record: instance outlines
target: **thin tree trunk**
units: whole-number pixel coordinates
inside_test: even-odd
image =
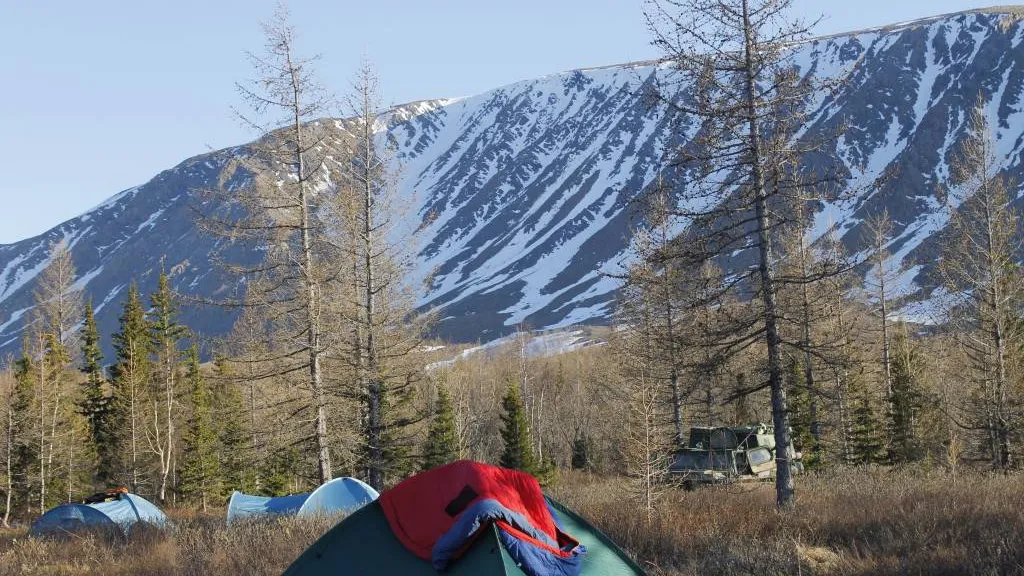
[[[130,384],[130,425],[131,447],[131,468],[130,472],[131,486],[131,491],[134,493],[138,491],[139,484],[138,465],[138,429],[137,398],[138,388],[136,380],[138,376],[137,372],[138,368],[135,358],[136,354],[134,350],[135,344],[132,344],[133,349],[130,353],[132,357],[130,362],[132,366],[132,372],[129,378]]]
[[[74,433],[72,429],[69,445],[69,452],[67,464],[67,503],[71,503],[73,495],[73,485],[74,441]]]
[[[989,285],[988,289],[990,304],[992,346],[995,356],[995,371],[993,398],[995,402],[994,411],[994,429],[995,449],[993,453],[998,469],[1006,471],[1011,467],[1011,443],[1009,435],[1009,418],[1007,414],[1007,379],[1006,356],[1003,325],[1004,318],[1013,313],[1003,310],[1001,288],[1003,270],[1001,269],[995,244],[994,217],[991,196],[986,184],[982,190],[984,203],[986,255],[984,255]]]
[[[660,285],[662,293],[666,326],[665,338],[668,352],[669,374],[673,429],[673,447],[683,446],[684,441],[684,432],[682,418],[682,397],[679,381],[678,354],[676,347],[676,334],[677,312],[673,304],[673,269],[670,259],[664,258]],[[656,203],[656,216],[658,220],[657,233],[658,233],[657,244],[660,249],[667,248],[672,241],[668,218],[669,213],[668,198],[661,178],[659,175]]]
[[[255,487],[257,492],[259,492],[261,481],[259,473],[259,467],[254,464],[259,461],[259,449],[256,424],[255,380],[253,363],[251,360],[247,362],[250,375],[248,384],[249,396],[250,428],[252,456],[250,463],[255,476]]]
[[[166,429],[165,447],[160,446],[161,473],[159,492],[159,498],[162,502],[166,502],[166,492],[172,464],[173,440],[174,429],[172,416],[173,412],[173,394],[174,384],[173,347],[171,343],[164,341],[164,368],[165,422]],[[154,413],[155,424],[159,430],[159,416]]]
[[[53,407],[51,417],[50,435],[47,450],[47,471],[52,474],[54,453],[55,453],[55,442],[57,427],[58,414],[61,395],[60,392],[60,375],[56,373],[53,375],[54,383],[54,396]]]
[[[46,368],[46,364],[45,343],[40,333],[39,340],[40,347],[39,372],[40,427],[39,434],[39,469],[40,483],[39,506],[40,514],[45,513],[46,473],[46,454],[45,447],[46,415],[45,404],[46,384],[45,380]]]
[[[845,320],[843,293],[841,280],[837,277],[832,282],[835,300],[835,309],[836,325],[839,335],[839,347],[841,351],[840,366],[833,366],[833,370],[836,381],[837,404],[839,413],[841,441],[843,461],[848,463],[852,460],[851,445],[852,430],[848,410],[848,390],[849,374],[848,363],[849,343]],[[839,247],[836,243],[833,247],[833,256],[837,264],[841,260]]]
[[[996,351],[996,393],[997,407],[996,418],[1000,469],[1008,470],[1013,466],[1009,426],[1009,418],[1007,412],[1007,377],[1004,339],[1002,335],[1002,327],[997,319],[993,335]]]
[[[653,469],[653,453],[654,439],[652,431],[653,422],[650,408],[653,404],[648,397],[648,391],[646,385],[642,384],[643,388],[643,396],[642,401],[645,407],[644,422],[644,430],[645,466],[644,473],[645,507],[648,521],[652,521],[654,508],[654,490],[653,483],[655,471]]]
[[[803,344],[805,348],[805,360],[804,364],[805,380],[809,400],[810,430],[814,439],[813,451],[817,453],[821,444],[820,425],[818,418],[818,409],[816,389],[814,383],[813,356],[811,352],[812,342],[812,332],[811,328],[812,318],[808,281],[809,273],[807,265],[808,257],[806,239],[801,231],[800,239],[801,289],[803,316]]]
[[[844,462],[850,462],[852,458],[851,447],[852,428],[848,412],[848,387],[849,377],[846,359],[844,357],[841,372],[839,369],[835,370],[836,378],[842,438]],[[848,346],[848,340],[846,335],[841,291],[837,290],[837,321],[842,338],[841,347],[846,354]]]
[[[374,156],[371,127],[363,125],[364,162],[365,176],[363,183],[363,225],[362,236],[363,242],[364,290],[363,301],[366,336],[366,345],[364,351],[367,370],[369,402],[368,418],[369,430],[369,483],[379,490],[383,485],[383,464],[381,396],[382,391],[379,379],[378,362],[374,337],[375,307],[375,271],[373,257],[374,244],[373,217],[374,212],[372,181],[370,170],[370,164]],[[364,93],[364,112],[368,112],[369,101]],[[364,124],[370,120],[364,115]]]
[[[666,263],[664,272],[663,295],[665,302],[666,326],[667,333],[670,371],[670,385],[674,427],[673,444],[676,447],[682,446],[684,441],[681,404],[682,400],[680,391],[675,336],[675,324],[674,311],[671,299],[671,267]],[[662,234],[662,241],[667,242],[663,229]]]
[[[717,378],[718,366],[712,363],[712,326],[711,305],[709,301],[707,291],[702,295],[704,302],[701,308],[700,316],[701,326],[705,337],[704,348],[705,385],[704,390],[705,394],[706,426],[715,426],[715,412],[714,385]]]
[[[56,437],[57,423],[61,399],[61,375],[60,371],[55,371],[53,378],[54,401],[51,419],[51,430],[48,450],[49,450],[47,465],[47,470],[52,470],[54,466],[53,463]],[[55,333],[55,338],[62,348],[65,341],[65,330],[64,326],[65,322],[64,314],[65,300],[65,293],[63,289],[59,289],[56,294],[57,303],[54,321]],[[60,271],[62,276],[66,278],[66,271],[62,268]],[[62,366],[57,370],[63,370]],[[62,287],[65,283],[61,282]]]
[[[2,520],[2,526],[6,528],[10,526],[9,521],[11,512],[13,489],[13,469],[12,465],[14,434],[13,397],[14,392],[12,387],[7,396],[6,415],[6,468],[6,494],[5,511]]]
[[[321,366],[321,344],[320,340],[318,298],[316,282],[316,269],[313,255],[310,228],[309,202],[305,169],[304,145],[302,136],[300,70],[293,64],[289,45],[287,56],[287,64],[291,74],[293,124],[292,129],[295,140],[295,158],[299,191],[303,278],[306,295],[305,309],[310,382],[315,408],[315,437],[317,446],[319,479],[321,484],[333,478],[328,438],[326,397]]]
[[[884,378],[885,392],[887,415],[887,420],[891,422],[894,409],[893,404],[893,396],[891,366],[889,329],[888,318],[888,307],[885,278],[886,274],[885,269],[885,259],[880,259],[878,272],[880,308],[882,332],[882,343]]]
[[[171,456],[171,470],[169,486],[171,490],[171,494],[172,504],[176,506],[177,504],[177,489],[179,485],[178,480],[177,461],[176,452],[172,451]]]
[[[777,323],[777,299],[768,221],[768,201],[762,167],[761,137],[756,106],[756,92],[753,57],[755,41],[749,13],[748,0],[743,0],[742,4],[745,36],[745,92],[752,177],[756,195],[755,206],[760,258],[759,268],[765,311],[766,340],[768,351],[768,367],[776,451],[776,500],[780,507],[788,508],[793,506],[795,490],[792,474],[791,457],[789,453],[790,435],[787,413],[788,408],[786,392],[782,384],[781,340]]]

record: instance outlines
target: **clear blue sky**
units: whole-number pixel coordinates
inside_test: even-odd
[[[253,136],[230,116],[229,107],[237,102],[234,83],[250,74],[243,53],[263,46],[258,22],[272,15],[275,0],[91,0],[0,0],[0,209],[0,244],[37,235],[125,188],[143,183],[160,171],[198,153],[247,141]],[[341,94],[364,53],[376,64],[388,104],[437,97],[472,95],[510,82],[579,67],[611,64],[654,57],[638,0],[400,0],[338,1],[291,0],[290,7],[302,51],[324,54],[319,71],[323,82]],[[832,33],[977,7],[978,3],[964,0],[796,0],[802,14],[827,14],[817,33]]]

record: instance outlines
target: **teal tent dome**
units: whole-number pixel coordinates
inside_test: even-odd
[[[85,529],[101,529],[108,528],[126,534],[136,523],[145,522],[163,528],[168,522],[167,517],[157,506],[138,495],[127,493],[113,495],[106,501],[83,504],[76,503],[61,505],[51,509],[34,521],[29,534],[34,536],[55,535]]]
[[[362,508],[343,520],[313,544],[291,564],[282,576],[314,576],[326,574],[338,576],[389,575],[414,576],[438,576],[437,572],[429,561],[421,559],[405,548],[392,532],[382,508],[377,501]],[[554,500],[548,499],[553,514],[565,531],[586,546],[587,552],[582,561],[581,576],[645,576],[645,572],[610,540],[581,517]],[[496,528],[492,525],[482,530],[462,556],[451,564],[444,573],[449,576],[525,576],[523,572],[500,542]]]
[[[255,518],[279,515],[289,515],[308,516],[329,514],[345,511],[352,511],[376,500],[379,494],[370,486],[355,478],[344,477],[331,480],[323,484],[311,493],[307,493],[276,497],[265,497],[245,494],[237,491],[233,493],[228,503],[227,516],[228,524],[247,518]]]

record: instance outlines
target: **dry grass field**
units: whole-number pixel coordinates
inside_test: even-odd
[[[624,481],[580,475],[563,476],[553,495],[584,515],[626,549],[653,575],[761,574],[1024,574],[1024,476],[969,475],[951,479],[947,474],[859,468],[800,478],[797,510],[783,515],[774,509],[771,486],[717,487],[690,492],[666,490],[658,513],[649,523],[634,503],[622,497],[627,489]],[[126,540],[108,541],[97,535],[84,535],[57,542],[27,539],[23,530],[0,531],[0,575],[141,574],[145,575],[278,574],[334,520],[300,521],[293,519],[227,528],[220,515],[196,515],[181,511],[173,514],[175,527],[172,531],[138,530]]]
[[[598,482],[586,487],[568,482],[557,494],[568,505],[575,507],[639,560],[652,575],[763,574],[932,574],[967,575],[1024,574],[1024,509],[1020,501],[1024,491],[1024,476],[975,475],[952,478],[944,473],[912,472],[874,468],[846,469],[799,479],[796,511],[784,514],[775,511],[772,487],[765,485],[745,488],[725,487],[664,494],[660,513],[650,523],[636,514],[636,508],[616,498],[622,487],[611,482]]]

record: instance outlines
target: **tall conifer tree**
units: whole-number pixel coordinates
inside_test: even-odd
[[[428,429],[427,437],[423,452],[423,462],[422,469],[426,470],[457,460],[459,456],[459,446],[452,403],[447,388],[443,382],[439,382],[437,386],[437,398],[435,403],[433,419]]]
[[[178,309],[166,272],[160,271],[157,290],[150,297],[150,311],[148,315],[152,350],[156,357],[150,398],[152,405],[151,415],[152,421],[146,432],[150,438],[148,444],[159,460],[159,499],[166,502],[168,484],[175,459],[176,435],[176,380],[181,356],[180,344],[186,333],[186,328],[178,322]]]
[[[39,423],[36,382],[33,376],[35,368],[31,359],[27,354],[23,354],[14,364],[14,376],[15,380],[11,410],[12,487],[14,492],[12,500],[12,508],[19,508],[27,512],[38,497],[40,478],[39,460],[40,446],[37,440]]]
[[[136,285],[131,283],[119,320],[120,330],[112,336],[116,357],[112,372],[113,395],[111,410],[111,430],[116,431],[118,448],[121,460],[118,477],[120,482],[128,484],[132,492],[137,492],[142,479],[144,461],[141,453],[145,439],[142,419],[145,413],[146,386],[150,372],[150,337],[144,309]]]
[[[200,368],[198,349],[193,345],[187,353],[185,382],[190,393],[191,411],[182,438],[182,454],[180,491],[187,498],[199,503],[205,512],[211,500],[220,495],[220,469],[217,452],[217,436],[212,415],[211,398]]]
[[[801,362],[795,358],[790,358],[786,376],[788,400],[789,419],[792,429],[792,437],[795,449],[803,453],[805,466],[812,467],[818,463],[818,452],[814,435],[810,407],[810,397],[805,376],[806,372]]]
[[[82,388],[79,410],[87,421],[90,443],[96,458],[95,479],[100,485],[107,485],[113,481],[117,469],[118,449],[116,441],[116,431],[111,428],[112,421],[110,415],[111,399],[105,389],[106,380],[102,363],[103,358],[100,343],[100,337],[96,324],[93,307],[91,301],[86,303],[84,323],[82,331],[82,371],[85,377]]]
[[[499,462],[502,467],[515,469],[531,473],[535,473],[537,468],[532,447],[531,435],[518,381],[510,380],[504,397],[502,401],[503,412],[501,416],[502,426],[501,434],[503,441],[504,449]]]
[[[889,451],[889,460],[894,463],[911,461],[918,457],[917,420],[921,407],[921,393],[918,378],[918,371],[920,367],[919,352],[909,338],[905,324],[898,327],[894,336],[891,348],[892,356],[891,370],[892,382],[892,408],[889,425],[892,439]]]
[[[864,385],[860,378],[852,378],[848,388],[851,407],[851,434],[850,459],[853,464],[868,464],[877,462],[884,457],[882,430],[871,401],[871,394]]]
[[[214,425],[216,430],[218,458],[224,491],[229,492],[236,489],[244,491],[256,491],[256,479],[255,464],[244,420],[245,407],[243,399],[230,373],[226,360],[222,355],[214,360],[215,372],[214,385],[212,390],[213,406],[212,412]]]

